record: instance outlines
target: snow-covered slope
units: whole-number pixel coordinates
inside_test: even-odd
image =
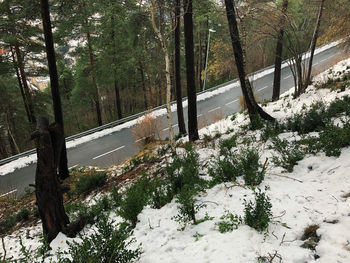
[[[207,215],[210,219],[197,225],[189,224],[181,231],[181,225],[173,219],[178,213],[178,204],[174,200],[160,209],[156,209],[146,206],[138,217],[139,221],[134,229],[133,236],[136,240],[134,247],[141,245],[142,253],[139,262],[145,263],[168,262],[216,262],[231,262],[236,263],[259,262],[321,262],[325,263],[340,262],[350,262],[350,178],[349,174],[350,164],[350,147],[343,148],[339,157],[328,157],[322,152],[312,155],[306,155],[289,174],[271,163],[272,156],[277,154],[271,147],[271,141],[264,142],[260,141],[261,130],[248,131],[244,137],[239,138],[239,142],[249,141],[248,145],[239,144],[238,148],[249,147],[259,150],[261,164],[268,160],[265,179],[259,186],[271,200],[273,217],[267,231],[261,233],[242,223],[237,229],[227,233],[220,233],[217,224],[226,211],[244,217],[244,200],[254,200],[253,189],[244,185],[243,178],[238,178],[237,182],[218,184],[198,197],[198,202],[206,205],[196,215],[200,219]],[[263,108],[281,122],[319,100],[328,104],[335,99],[350,94],[350,86],[343,91],[332,91],[328,89],[320,89],[310,86],[305,94],[296,99],[292,98],[292,90],[282,95],[279,101],[268,104]],[[242,126],[249,123],[247,115],[239,113],[235,118],[227,118],[202,129],[200,133],[201,138],[222,134],[221,138],[214,140],[215,148],[212,142],[206,148],[204,143],[199,143],[196,149],[199,154],[201,166],[200,174],[207,179],[209,162],[219,155],[218,144],[220,140],[228,138],[243,129]],[[22,236],[24,245],[35,249],[41,245],[37,234],[40,230],[40,225],[18,231],[4,238],[8,256],[20,256],[18,237]],[[304,243],[301,239],[305,228],[311,225],[318,225],[317,234],[320,238],[315,251],[300,247]],[[350,72],[350,58],[334,66],[331,71],[328,70],[315,78],[317,82],[326,81],[330,74],[341,71],[341,75]],[[67,249],[66,240],[73,240],[60,233],[51,244],[54,251]],[[280,138],[292,141],[301,139],[296,133],[286,132],[279,135]],[[120,217],[112,213],[110,217],[117,222],[123,221]],[[88,234],[93,232],[94,227],[86,227],[83,233]],[[177,154],[181,155],[183,151],[179,150]],[[0,246],[0,253],[4,252]],[[312,135],[318,136],[317,132]]]

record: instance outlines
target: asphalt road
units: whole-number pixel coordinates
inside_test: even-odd
[[[68,153],[69,167],[80,166],[92,166],[107,167],[113,164],[118,164],[139,152],[140,148],[140,143],[135,137],[132,132],[133,127],[130,127],[79,145],[76,147],[68,149]],[[225,92],[201,101],[197,102],[198,121],[200,125],[207,125],[216,121],[221,117],[224,117],[240,110],[239,98],[241,95],[241,90],[239,86]],[[21,193],[29,184],[33,184],[35,175],[36,163],[33,163],[23,168],[19,169],[0,177],[0,194],[13,193]],[[333,47],[314,56],[313,70],[318,72],[323,71],[330,67],[334,62],[337,57],[343,56],[344,50],[336,47]],[[253,83],[254,89],[260,101],[267,99],[271,99],[272,93],[273,73],[271,73],[257,79]],[[294,86],[292,74],[289,67],[282,68],[281,79],[281,94]],[[159,117],[161,136],[164,138],[168,136],[167,120],[165,115]],[[173,124],[175,132],[178,131],[176,111],[173,114]],[[184,109],[185,121],[187,124],[187,107]]]

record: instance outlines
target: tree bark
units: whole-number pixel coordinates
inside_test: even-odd
[[[201,34],[201,25],[199,20],[198,23],[198,37],[199,53],[198,70],[198,82],[200,86],[200,90],[204,89],[203,88],[202,75],[202,66],[203,68],[202,61],[202,51]]]
[[[283,0],[282,7],[282,16],[280,20],[280,29],[278,34],[277,41],[275,59],[275,67],[274,74],[273,91],[272,100],[275,101],[279,99],[280,94],[281,74],[282,53],[283,49],[283,45],[284,27],[286,19],[286,15],[288,4],[288,0]]]
[[[55,121],[59,126],[61,130],[60,134],[61,134],[63,142],[61,149],[60,155],[59,170],[59,179],[63,180],[69,177],[68,163],[67,159],[67,155],[64,132],[64,123],[62,111],[61,101],[59,89],[59,85],[56,61],[52,31],[49,8],[48,0],[41,0],[41,13],[42,17],[45,40],[46,51],[48,63],[50,79],[51,90],[53,102],[53,107],[54,111]]]
[[[186,70],[187,84],[188,108],[188,121],[189,141],[193,142],[199,139],[197,117],[197,104],[196,89],[195,80],[194,61],[194,57],[193,26],[193,19],[192,14],[193,10],[192,5],[192,0],[183,0],[184,10],[184,23],[185,45]]]
[[[172,116],[170,100],[171,100],[171,66],[170,62],[169,53],[165,37],[162,34],[159,28],[157,27],[155,19],[156,6],[154,0],[151,0],[152,6],[151,10],[152,16],[152,25],[155,32],[157,36],[161,43],[162,50],[164,54],[165,63],[166,85],[167,89],[166,90],[166,102],[167,114],[168,124],[170,136],[170,143],[173,151],[175,151],[175,145],[174,132],[172,124]]]
[[[312,42],[310,48],[310,57],[308,67],[307,75],[306,80],[304,84],[303,91],[301,92],[304,92],[309,84],[311,83],[311,75],[313,59],[317,41],[318,37],[321,20],[323,12],[324,4],[325,0],[321,0],[321,2],[317,20],[313,36]]]
[[[268,114],[256,103],[252,89],[248,78],[245,71],[245,66],[243,51],[240,40],[235,11],[234,4],[234,0],[225,0],[226,11],[233,50],[240,82],[243,95],[248,111],[248,113],[253,126],[259,114],[262,119],[264,119],[273,121],[275,119]]]
[[[141,83],[143,92],[144,102],[144,107],[146,111],[148,108],[147,93],[145,81],[144,75],[144,71],[142,63],[141,58],[139,58],[139,68],[141,79]]]
[[[94,89],[94,98],[93,100],[95,105],[96,111],[97,120],[98,126],[101,126],[102,124],[102,116],[100,103],[99,92],[96,79],[95,73],[94,58],[91,41],[91,37],[90,32],[87,32],[87,40],[89,52],[90,66],[90,72],[93,85]]]
[[[36,139],[37,155],[37,166],[35,180],[35,184],[36,202],[42,222],[44,236],[49,243],[56,237],[59,232],[64,230],[69,223],[69,219],[64,210],[62,193],[56,172],[59,159],[60,148],[63,144],[63,138],[62,129],[58,124],[49,126],[48,124],[48,120],[44,118],[39,118],[38,122],[37,129],[32,135],[32,139]]]
[[[181,4],[180,0],[175,0],[175,32],[174,30],[175,38],[175,44],[174,42],[175,50],[175,79],[176,91],[177,113],[179,129],[179,133],[184,136],[186,133],[186,128],[184,119],[182,99],[182,95],[181,74],[181,54],[180,50],[181,42],[180,44],[181,32],[181,13],[180,15]]]
[[[21,78],[25,96],[29,113],[29,120],[32,125],[34,125],[36,121],[32,99],[28,85],[23,63],[22,58],[19,47],[17,43],[15,43],[14,47],[17,60],[17,64],[19,69],[19,71]]]

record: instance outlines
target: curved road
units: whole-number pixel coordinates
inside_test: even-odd
[[[132,132],[133,126],[93,140],[79,145],[73,148],[68,149],[68,153],[69,167],[89,165],[103,167],[107,167],[113,164],[117,164],[139,152],[140,142],[136,140]],[[197,102],[198,122],[206,125],[213,122],[219,118],[240,111],[239,97],[241,96],[241,90],[238,84],[225,92]],[[29,184],[33,184],[35,175],[36,163],[33,163],[23,168],[18,169],[11,173],[0,176],[0,196],[10,192],[15,193],[21,193]],[[333,47],[316,54],[314,58],[313,70],[317,72],[323,71],[330,67],[337,58],[343,57],[345,52],[342,48]],[[272,95],[273,72],[255,80],[254,85],[255,93],[257,93],[259,100],[270,99]],[[289,67],[283,67],[281,75],[281,93],[288,90],[294,86],[292,74]],[[158,117],[162,128],[161,132],[163,137],[168,136],[167,122],[165,114]],[[177,115],[173,113],[173,120],[175,132],[177,132]],[[186,106],[184,111],[186,124],[187,122],[187,108]],[[238,82],[235,82],[227,85],[233,85]]]

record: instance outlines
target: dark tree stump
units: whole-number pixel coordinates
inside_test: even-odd
[[[42,219],[43,233],[49,243],[57,236],[57,235],[61,230],[63,233],[69,223],[69,219],[65,212],[63,204],[63,196],[58,178],[57,169],[63,137],[57,124],[48,125],[48,120],[44,118],[39,118],[37,125],[37,130],[32,135],[32,139],[35,139],[37,150],[37,166],[35,180],[35,185],[36,201],[41,219]]]

